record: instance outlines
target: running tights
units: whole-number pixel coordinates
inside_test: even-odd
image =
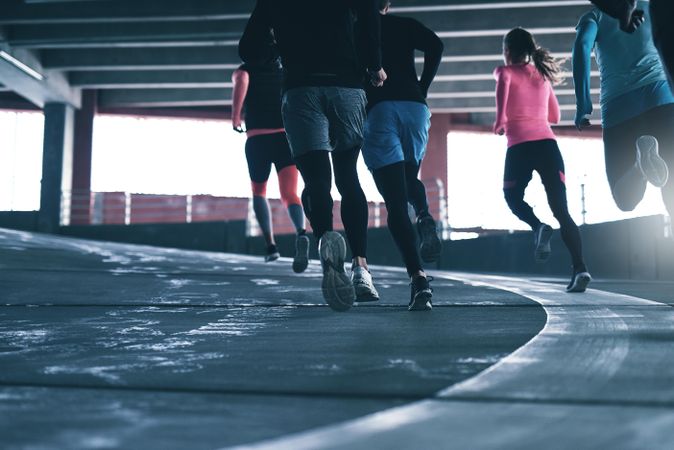
[[[416,234],[408,213],[408,190],[406,186],[406,163],[401,162],[383,167],[374,171],[373,176],[378,189],[384,199],[387,211],[387,221],[389,229],[398,248],[402,255],[409,276],[411,277],[422,270],[421,262],[417,251]]]
[[[356,165],[360,149],[355,148],[348,150],[332,152],[332,164],[334,169],[335,183],[342,197],[341,206],[341,216],[347,238],[353,257],[366,257],[367,245],[368,206],[366,198],[359,182]],[[305,186],[302,197],[305,213],[313,229],[314,234],[318,240],[327,231],[333,230],[333,201],[330,193],[332,184],[332,173],[330,161],[330,151],[316,150],[296,158],[295,162],[304,180]]]
[[[430,215],[425,186],[421,180],[419,180],[418,175],[421,166],[415,161],[405,162],[404,169],[404,177],[406,182],[408,202],[411,204],[415,212],[417,219],[425,217]]]
[[[534,170],[538,172],[545,187],[549,205],[560,226],[562,238],[571,255],[574,268],[579,269],[584,268],[581,237],[577,226],[569,214],[567,203],[565,180],[564,163],[556,141],[551,139],[526,142],[512,146],[508,150],[506,158],[504,178],[504,193],[506,201],[511,210],[518,218],[526,223],[535,231],[541,224],[530,205],[524,201],[525,190],[532,177]]]

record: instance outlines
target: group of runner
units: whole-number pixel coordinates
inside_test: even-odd
[[[307,268],[310,244],[305,231],[303,210],[318,241],[323,274],[322,289],[325,300],[336,311],[347,311],[354,303],[379,300],[367,263],[368,204],[358,178],[356,163],[361,152],[387,208],[388,227],[399,250],[411,281],[409,311],[432,310],[432,289],[421,262],[436,262],[442,249],[435,221],[430,213],[423,183],[418,178],[428,139],[431,114],[425,100],[441,61],[444,44],[437,35],[418,21],[389,14],[390,0],[342,0],[337,2],[258,0],[238,46],[244,64],[233,74],[234,89],[232,119],[234,130],[247,133],[246,153],[253,190],[254,211],[267,244],[267,262],[278,258],[265,188],[273,164],[278,172],[281,196],[297,232],[294,272],[303,272]],[[616,204],[623,210],[633,209],[643,197],[647,181],[661,188],[670,216],[674,210],[674,183],[669,181],[668,170],[674,162],[674,100],[664,67],[672,67],[672,35],[664,24],[673,18],[672,4],[666,0],[648,2],[632,0],[593,1],[596,7],[580,19],[573,59],[577,106],[576,124],[580,131],[590,125],[587,116],[593,111],[590,95],[590,54],[594,47],[601,73],[601,100],[607,174]],[[504,177],[504,196],[512,212],[534,230],[535,258],[543,262],[549,257],[552,228],[538,219],[523,197],[534,170],[541,176],[554,217],[559,221],[562,238],[572,257],[573,273],[567,292],[584,292],[591,278],[583,259],[580,233],[567,208],[564,163],[550,125],[560,122],[560,109],[552,86],[560,80],[560,64],[525,30],[517,27],[505,35],[503,49],[505,65],[495,69],[497,114],[493,132],[506,135],[508,141]],[[341,235],[333,230],[332,174],[341,197],[341,216],[352,257],[350,275],[344,269],[348,247]],[[423,72],[419,78],[414,64],[416,50],[424,53]],[[298,173],[306,185],[300,199],[297,194]],[[416,213],[416,231],[407,210],[410,204]],[[246,130],[241,126],[244,109]]]

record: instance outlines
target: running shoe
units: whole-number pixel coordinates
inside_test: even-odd
[[[363,267],[357,266],[352,269],[351,278],[356,296],[356,302],[370,302],[379,300],[379,295],[373,284],[371,273]]]
[[[636,142],[637,160],[637,165],[643,174],[647,181],[656,187],[661,188],[666,184],[668,180],[669,172],[667,164],[659,155],[659,146],[656,138],[650,135],[646,135],[638,138]]]
[[[346,244],[343,238],[339,233],[332,231],[328,231],[321,238],[319,244],[319,251],[321,263],[323,270],[322,293],[327,303],[333,310],[342,312],[350,309],[354,302],[356,297],[354,288],[350,279],[344,271],[344,263],[346,256]]]
[[[411,297],[408,309],[410,311],[430,311],[432,308],[432,289],[430,286],[430,279],[427,277],[417,277],[410,283],[411,289]]]
[[[442,245],[437,233],[436,221],[429,215],[418,219],[417,223],[417,227],[421,242],[420,247],[420,255],[423,261],[429,263],[436,262],[440,256]]]
[[[308,266],[309,256],[309,249],[310,241],[308,236],[303,234],[297,236],[296,241],[296,252],[293,261],[292,268],[295,273],[301,273],[305,271]]]
[[[550,239],[551,239],[553,233],[553,229],[549,225],[545,224],[541,224],[534,233],[535,233],[535,246],[534,257],[537,262],[543,262],[547,261],[551,253]]]
[[[585,270],[581,270],[577,271],[574,271],[571,281],[567,287],[565,292],[572,293],[581,293],[586,291],[587,287],[592,280],[591,275]]]
[[[265,262],[270,262],[275,261],[280,257],[280,253],[279,253],[277,248],[276,245],[272,244],[267,247],[267,249],[266,254],[264,258]]]

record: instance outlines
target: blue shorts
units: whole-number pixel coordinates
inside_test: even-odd
[[[368,168],[372,171],[393,164],[404,161],[420,163],[424,156],[428,140],[431,113],[426,105],[418,102],[406,101],[384,101],[375,105],[368,113],[364,129],[363,158]]]

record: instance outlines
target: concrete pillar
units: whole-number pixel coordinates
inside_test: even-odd
[[[91,194],[91,174],[93,127],[97,104],[97,92],[93,90],[84,90],[82,94],[82,107],[75,112],[72,178],[72,196],[70,220],[70,224],[91,224],[92,207],[93,201]]]
[[[61,214],[62,210],[69,211],[68,202],[63,203],[66,207],[62,208],[62,193],[69,195],[72,183],[72,164],[73,148],[74,108],[64,103],[47,103],[44,108],[44,135],[41,192],[40,209],[38,219],[38,227],[41,232],[55,233],[60,225],[69,219],[69,214]],[[62,217],[66,219],[62,222]]]
[[[430,210],[431,214],[442,222],[446,222],[446,191],[448,176],[448,166],[447,135],[450,131],[451,115],[444,113],[433,113],[431,120],[431,125],[426,153],[421,168],[420,178],[426,187]]]

